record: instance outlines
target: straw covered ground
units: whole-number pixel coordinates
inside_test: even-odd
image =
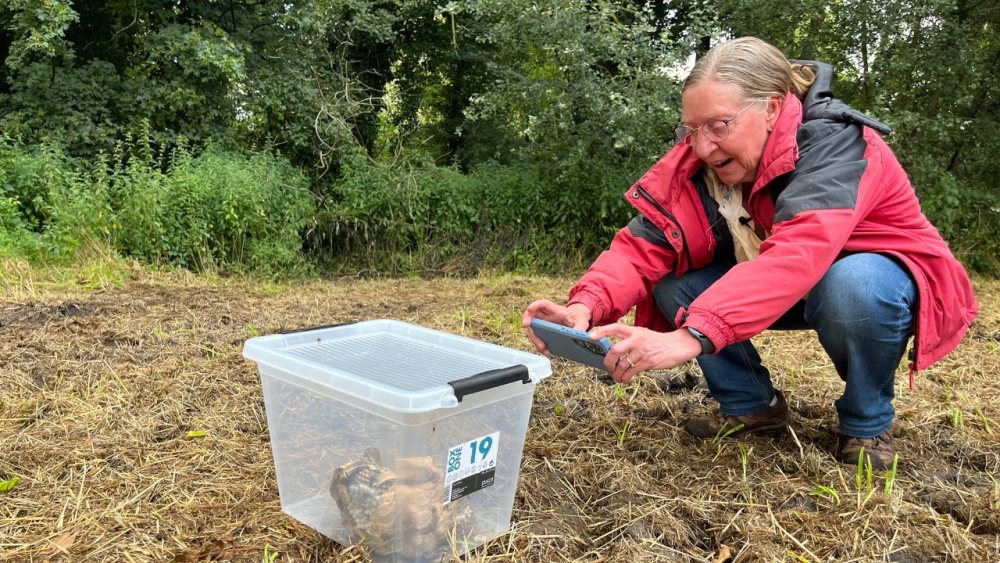
[[[94,288],[42,283],[28,266],[7,261],[0,282],[0,483],[0,562],[54,561],[163,562],[223,561],[264,562],[369,561],[362,546],[343,547],[281,513],[257,365],[241,357],[243,342],[254,335],[343,321],[392,318],[527,351],[530,345],[519,327],[520,311],[535,298],[562,300],[572,280],[504,276],[467,279],[339,279],[282,285],[135,271],[121,281]],[[943,361],[918,375],[912,391],[902,369],[897,380],[899,471],[868,474],[834,462],[835,400],[842,386],[812,333],[764,333],[755,341],[792,407],[794,435],[779,439],[697,442],[681,430],[685,418],[713,410],[694,363],[669,372],[647,373],[625,388],[608,384],[597,371],[561,361],[536,389],[510,531],[465,556],[468,562],[830,561],[981,562],[1000,561],[1000,282],[976,280],[982,313],[963,344]]]

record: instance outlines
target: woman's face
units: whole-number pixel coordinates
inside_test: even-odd
[[[682,95],[682,122],[692,130],[689,141],[697,156],[715,171],[719,179],[726,184],[753,183],[766,142],[780,112],[781,102],[777,98],[748,106],[750,100],[746,100],[737,87],[709,79],[689,87]],[[723,139],[713,140],[699,127],[711,121],[732,119],[728,123],[728,135]]]

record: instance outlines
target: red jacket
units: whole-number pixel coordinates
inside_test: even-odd
[[[756,259],[736,265],[675,318],[675,325],[697,328],[711,340],[717,349],[758,335],[807,294],[836,259],[852,253],[875,252],[897,257],[910,271],[920,291],[911,372],[929,366],[957,346],[979,310],[968,275],[934,227],[923,214],[907,175],[875,128],[887,133],[889,129],[833,98],[829,88],[833,73],[828,65],[813,63],[820,74],[803,101],[789,94],[761,158],[757,178],[744,205],[757,226],[769,233]],[[689,146],[680,142],[635,183],[624,196],[641,214],[618,234],[570,292],[570,303],[583,303],[593,311],[593,325],[615,322],[635,307],[635,324],[664,332],[672,329],[653,300],[652,289],[665,274],[680,275],[711,263],[717,244],[697,182],[704,165]]]

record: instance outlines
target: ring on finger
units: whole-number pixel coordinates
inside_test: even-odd
[[[623,359],[624,360],[629,364],[630,368],[634,368],[636,364],[632,362],[630,358],[628,357],[628,352],[619,359],[619,361]]]

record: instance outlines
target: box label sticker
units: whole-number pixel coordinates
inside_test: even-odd
[[[495,476],[499,436],[499,431],[449,449],[445,482],[444,505],[492,485],[495,483]]]

